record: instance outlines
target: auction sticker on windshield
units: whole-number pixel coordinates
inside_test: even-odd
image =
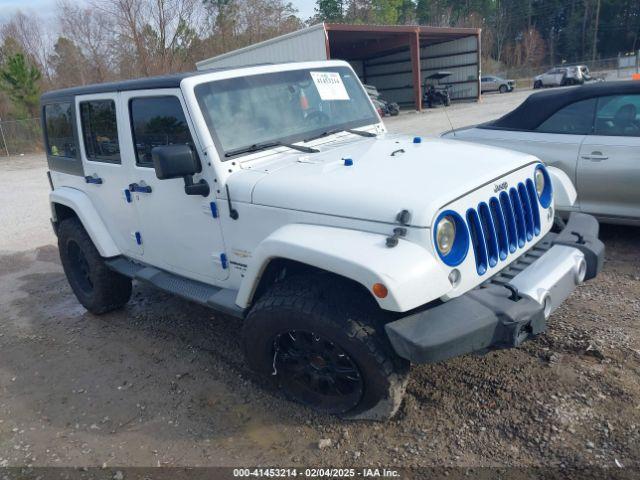
[[[314,82],[320,96],[321,100],[348,100],[350,99],[339,72],[315,72],[311,71],[310,74]]]

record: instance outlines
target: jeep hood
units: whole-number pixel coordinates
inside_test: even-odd
[[[278,156],[278,161],[267,168],[248,171],[245,180],[252,183],[251,202],[260,205],[378,222],[395,223],[397,214],[405,208],[411,212],[411,226],[422,227],[430,226],[437,212],[450,202],[484,185],[537,160],[534,156],[498,148],[450,140],[424,138],[421,143],[413,143],[412,137],[387,134],[377,138],[364,138],[334,145],[324,145],[322,152],[305,155],[296,152]],[[241,175],[231,177],[230,183],[233,192],[235,180],[242,184]],[[345,166],[344,158],[352,159],[353,165]]]

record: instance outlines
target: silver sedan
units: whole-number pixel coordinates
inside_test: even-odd
[[[477,126],[443,134],[444,137],[498,146],[533,154],[547,164],[562,169],[571,178],[578,192],[577,202],[573,207],[560,207],[567,210],[576,210],[595,215],[604,222],[640,225],[640,81],[621,81],[600,83],[559,90],[536,93],[528,97],[523,104],[498,120]]]

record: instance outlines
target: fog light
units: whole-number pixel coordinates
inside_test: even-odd
[[[461,278],[461,274],[459,270],[458,269],[454,269],[449,273],[448,278],[450,282],[453,287],[457,287],[459,285]]]
[[[377,283],[373,285],[372,290],[376,297],[380,298],[382,299],[387,297],[388,293],[388,289],[384,285],[380,283]]]

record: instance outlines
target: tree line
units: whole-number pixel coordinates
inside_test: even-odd
[[[482,51],[485,70],[526,65],[534,66],[614,56],[640,48],[640,0],[317,0],[314,17],[302,20],[293,4],[285,0],[89,0],[82,4],[67,0],[59,0],[52,18],[18,12],[0,28],[0,117],[24,118],[37,115],[39,96],[43,90],[188,70],[193,69],[197,61],[298,29],[321,21],[363,24],[415,24],[437,26],[482,27]]]
[[[317,0],[317,20],[348,23],[409,24],[482,28],[482,53],[485,61],[494,61],[501,65],[511,67],[581,61],[615,56],[640,49],[640,0]]]

